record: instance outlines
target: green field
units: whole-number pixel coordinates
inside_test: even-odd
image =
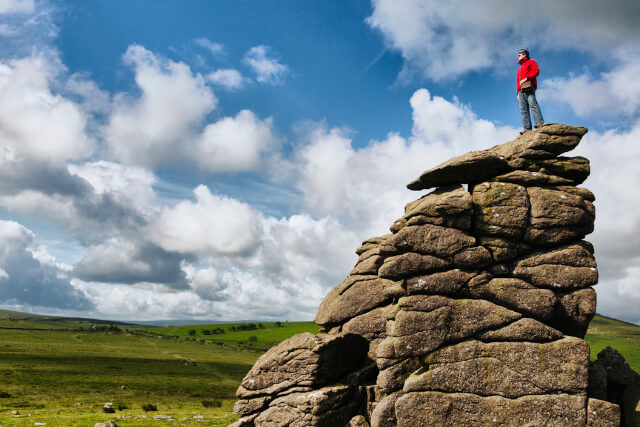
[[[0,397],[0,415],[0,426],[32,426],[37,422],[55,426],[91,426],[95,423],[113,419],[121,426],[168,425],[226,425],[238,418],[232,412],[235,391],[242,378],[261,354],[272,345],[297,333],[318,331],[318,327],[311,322],[255,323],[204,325],[154,328],[139,326],[93,321],[89,319],[70,319],[34,316],[0,310]],[[585,338],[591,344],[592,358],[605,346],[611,345],[622,353],[636,371],[640,371],[640,327],[596,315]],[[111,402],[116,413],[108,414],[101,411],[105,402]],[[174,421],[152,419],[156,415],[171,415]],[[156,405],[157,411],[144,412],[143,404]],[[97,327],[112,331],[94,332]]]

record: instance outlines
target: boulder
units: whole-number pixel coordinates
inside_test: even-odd
[[[551,323],[565,334],[581,338],[585,336],[590,322],[595,314],[596,306],[596,293],[593,288],[587,288],[567,293],[558,293],[559,304],[557,306],[557,311],[555,317]]]
[[[398,285],[389,280],[375,276],[370,275],[366,276],[350,276],[340,285],[332,289],[322,302],[318,310],[315,321],[319,325],[332,325],[344,322],[349,319],[379,306],[389,299],[384,287],[395,287]]]
[[[300,390],[311,390],[315,387],[324,385],[343,376],[362,364],[368,351],[368,343],[362,337],[352,334],[328,335],[314,335],[310,333],[302,333],[288,339],[273,347],[261,356],[244,378],[236,393],[238,397],[245,399],[254,398],[260,398],[267,395],[274,396],[291,389]],[[340,357],[344,354],[350,354],[349,358]]]
[[[532,187],[527,187],[531,207],[529,224],[524,236],[524,241],[533,245],[544,246],[559,245],[564,243],[582,239],[587,234],[592,232],[595,213],[592,203],[577,195],[555,189]]]
[[[308,392],[285,395],[274,400],[267,409],[260,413],[254,420],[254,424],[258,426],[271,426],[308,427],[312,426],[325,427],[344,426],[355,416],[360,409],[363,397],[359,388],[344,386],[334,386]]]

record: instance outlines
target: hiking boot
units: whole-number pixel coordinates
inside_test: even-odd
[[[542,124],[535,124],[535,127],[536,129],[541,127],[545,126],[545,123],[540,123]]]
[[[531,131],[531,129],[524,129],[521,131],[520,132],[521,135],[527,132]]]

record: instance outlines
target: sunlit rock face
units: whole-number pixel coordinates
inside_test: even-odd
[[[594,286],[599,278],[592,244],[582,239],[593,230],[595,214],[593,193],[579,186],[590,173],[587,158],[559,156],[576,147],[588,129],[552,123],[501,145],[456,157],[424,173],[407,186],[411,190],[428,192],[405,207],[405,215],[390,226],[390,234],[369,239],[356,250],[358,261],[346,279],[330,291],[320,306],[315,321],[326,331],[318,335],[302,334],[285,341],[263,355],[241,383],[235,410],[244,417],[235,426],[342,426],[349,425],[402,426],[537,425],[568,426],[620,425],[621,408],[599,388],[597,396],[590,393],[590,372],[603,370],[590,368],[589,348],[583,338],[597,306]]]

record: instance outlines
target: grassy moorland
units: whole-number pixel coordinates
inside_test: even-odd
[[[0,310],[0,426],[32,426],[36,423],[45,423],[50,426],[91,426],[95,423],[113,419],[121,426],[175,425],[226,425],[238,418],[232,412],[235,391],[242,378],[261,354],[272,345],[297,333],[308,331],[316,333],[319,328],[310,322],[240,323],[153,328],[84,319],[70,319],[28,315]],[[586,337],[592,348],[592,359],[604,346],[611,345],[622,353],[636,371],[640,371],[640,327],[596,315]],[[111,402],[115,413],[103,413],[104,402]],[[144,411],[142,405],[154,405],[158,411]],[[171,416],[173,420],[153,419],[159,415]]]
[[[595,360],[599,352],[606,347],[610,346],[614,348],[623,355],[632,368],[637,372],[640,372],[640,326],[633,324],[602,316],[596,315],[590,324],[585,340],[589,343],[591,351],[591,359]]]

